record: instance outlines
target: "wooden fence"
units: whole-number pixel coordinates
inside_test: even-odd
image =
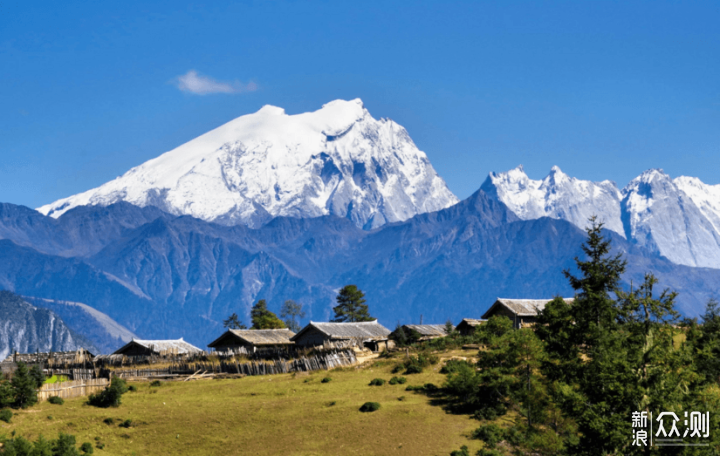
[[[266,375],[295,372],[320,370],[353,365],[358,361],[353,350],[346,350],[333,353],[326,353],[289,360],[257,361],[242,363],[222,361],[218,363],[200,362],[177,364],[164,369],[119,369],[113,370],[101,369],[100,373],[101,377],[117,376],[122,378],[141,377],[170,377],[186,375],[191,375],[198,372],[239,374],[250,375]]]
[[[38,400],[42,401],[54,396],[58,396],[64,399],[82,396],[86,396],[102,390],[109,385],[109,380],[105,378],[96,378],[97,379],[67,381],[50,384],[44,384],[38,391]]]

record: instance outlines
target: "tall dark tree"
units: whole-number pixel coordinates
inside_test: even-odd
[[[230,329],[247,329],[246,325],[243,324],[236,313],[233,313],[232,315],[223,321],[223,327]]]
[[[706,382],[714,384],[720,384],[720,305],[717,300],[711,299],[707,304],[705,313],[702,317],[702,325],[697,325],[694,321],[690,324],[687,333],[687,339],[693,348],[696,368],[698,372],[703,375]]]
[[[11,384],[14,391],[14,406],[21,408],[26,408],[37,403],[37,399],[36,382],[31,376],[27,365],[23,362],[17,362],[17,368],[13,374]]]
[[[43,371],[39,365],[34,365],[29,372],[30,375],[34,381],[35,385],[38,389],[42,387],[46,379],[45,375]]]
[[[333,322],[354,322],[371,321],[375,319],[370,316],[368,306],[364,297],[364,293],[354,285],[347,285],[340,290],[336,298],[338,305],[332,308],[335,314]]]
[[[286,300],[281,309],[281,317],[288,328],[294,332],[298,332],[300,329],[299,319],[305,318],[306,314],[303,310],[303,305],[292,300]]]
[[[261,298],[253,307],[251,311],[252,326],[251,329],[281,329],[286,327],[282,320],[281,320],[272,312],[267,309],[267,304],[265,300]]]

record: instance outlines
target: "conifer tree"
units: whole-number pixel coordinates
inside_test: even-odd
[[[16,371],[14,373],[11,383],[14,393],[14,406],[20,408],[26,408],[37,403],[37,394],[35,381],[30,375],[29,370],[24,362],[18,362]]]
[[[246,325],[243,324],[236,313],[233,313],[232,315],[223,321],[223,327],[230,329],[247,329]]]
[[[252,329],[281,329],[287,326],[272,312],[267,309],[267,304],[265,300],[261,298],[253,307],[251,311]]]
[[[45,375],[43,371],[39,365],[35,365],[30,369],[29,373],[32,379],[34,380],[36,388],[41,388],[46,380]]]
[[[332,308],[335,314],[333,322],[356,322],[371,321],[375,319],[370,316],[368,306],[365,302],[364,293],[354,285],[347,285],[340,290],[336,298],[338,305]]]

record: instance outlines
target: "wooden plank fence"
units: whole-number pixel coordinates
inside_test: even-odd
[[[82,396],[87,396],[91,394],[102,390],[109,385],[109,381],[107,378],[95,378],[97,379],[78,380],[54,383],[52,384],[44,384],[38,391],[38,400],[42,401],[54,396],[58,396],[64,399]]]
[[[323,370],[353,365],[358,361],[353,350],[346,350],[337,352],[321,354],[289,360],[259,361],[253,361],[244,363],[228,362],[221,361],[220,363],[196,362],[177,364],[165,369],[119,369],[113,370],[101,369],[100,376],[104,377],[117,376],[122,378],[141,377],[168,377],[184,375],[191,375],[199,371],[205,371],[209,373],[222,373],[252,375],[268,375],[284,373]]]

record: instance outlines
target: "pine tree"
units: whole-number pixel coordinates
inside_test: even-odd
[[[30,369],[29,373],[35,383],[36,388],[41,388],[44,383],[46,378],[44,373],[42,369],[41,369],[39,365],[35,365]]]
[[[333,322],[356,322],[371,321],[375,319],[370,316],[368,307],[365,303],[364,294],[356,285],[347,285],[340,290],[336,298],[338,305],[332,308],[335,314]]]
[[[720,305],[717,300],[712,299],[707,302],[705,314],[702,317],[702,325],[698,325],[694,322],[688,322],[687,341],[692,345],[694,352],[695,363],[697,371],[705,377],[705,381],[716,384],[720,383]]]
[[[283,305],[281,312],[281,316],[284,320],[287,327],[294,332],[298,332],[301,328],[298,320],[306,317],[306,313],[302,310],[303,305],[292,300],[286,300]]]
[[[233,313],[232,315],[223,321],[223,327],[230,329],[248,329],[241,321],[236,313]]]
[[[272,312],[267,309],[267,304],[265,300],[261,298],[253,307],[251,311],[252,329],[281,329],[286,327],[284,323]]]
[[[30,375],[27,365],[23,362],[18,362],[16,371],[14,372],[11,384],[14,391],[14,407],[26,408],[37,403],[37,393],[35,380]]]

